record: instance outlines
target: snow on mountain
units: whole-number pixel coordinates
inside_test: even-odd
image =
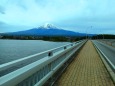
[[[51,24],[47,23],[39,27],[38,28],[38,29],[42,28],[43,29],[59,29],[59,28]]]

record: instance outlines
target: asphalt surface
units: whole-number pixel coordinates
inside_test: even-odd
[[[110,46],[104,43],[100,42],[96,40],[94,40],[93,43],[95,43],[99,48],[107,57],[113,64],[115,67],[115,47]]]
[[[115,47],[115,39],[102,39],[99,41],[105,42],[105,43]]]

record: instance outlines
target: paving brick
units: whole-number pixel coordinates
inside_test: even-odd
[[[58,86],[114,86],[114,85],[104,65],[95,49],[91,41],[88,41],[84,46],[80,52],[74,60],[68,67],[64,73],[56,83],[58,83]]]

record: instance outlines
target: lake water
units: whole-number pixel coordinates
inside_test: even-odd
[[[48,41],[36,40],[0,40],[0,64],[6,63],[11,61],[26,57],[27,56],[41,52],[54,48],[64,45],[70,43],[68,42],[52,42]]]

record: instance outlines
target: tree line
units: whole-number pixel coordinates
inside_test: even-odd
[[[81,38],[80,37],[76,37],[72,36],[73,37],[61,36],[22,36],[8,35],[2,35],[0,39],[10,39],[23,40],[40,40],[51,41],[55,41],[59,42],[57,41],[66,42],[71,42],[81,40]]]
[[[86,36],[70,36],[72,37],[64,36],[25,36],[19,35],[21,36],[17,35],[19,36],[13,35],[0,35],[0,39],[10,39],[23,40],[39,40],[52,41],[57,41],[68,42],[72,42],[85,39],[115,39],[115,35],[110,35],[106,34],[102,35],[98,34],[100,35]]]

